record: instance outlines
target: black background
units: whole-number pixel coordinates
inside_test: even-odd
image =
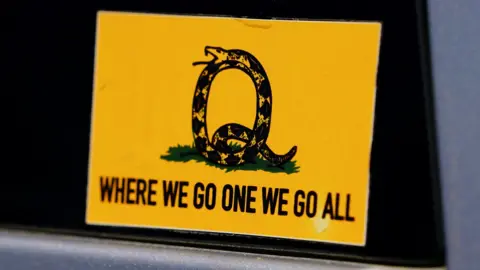
[[[30,226],[77,234],[88,233],[98,236],[121,237],[184,244],[307,256],[323,256],[397,264],[438,265],[444,262],[442,228],[440,219],[435,155],[429,102],[431,98],[429,86],[428,44],[422,29],[425,22],[424,3],[419,1],[302,1],[192,1],[177,0],[173,1],[136,1],[108,3],[102,0],[94,3],[66,1],[62,6],[41,0],[29,5],[7,7],[8,31],[1,35],[7,47],[5,58],[7,79],[2,88],[7,114],[2,132],[6,137],[3,151],[6,155],[0,192],[0,222],[6,226]],[[85,211],[93,70],[96,14],[97,10],[138,11],[154,13],[211,14],[265,18],[278,17],[353,20],[374,20],[383,22],[372,160],[367,244],[364,248],[252,237],[215,235],[157,230],[127,229],[85,226]]]

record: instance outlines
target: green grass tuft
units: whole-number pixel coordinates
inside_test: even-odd
[[[283,173],[290,174],[299,172],[300,167],[296,165],[296,161],[290,161],[283,165],[283,169],[269,166],[269,162],[265,160],[259,155],[256,160],[256,164],[243,164],[243,165],[234,167],[218,165],[209,161],[198,153],[195,147],[191,145],[179,145],[170,147],[169,148],[166,155],[162,155],[160,158],[167,161],[174,162],[181,162],[185,163],[188,162],[193,161],[201,163],[205,163],[205,165],[215,167],[222,170],[226,172],[241,171],[264,171],[272,173]],[[241,144],[234,143],[229,145],[234,149],[238,149],[241,148]]]

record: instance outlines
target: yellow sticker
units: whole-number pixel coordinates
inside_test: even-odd
[[[372,140],[377,69],[381,29],[381,23],[280,20],[261,20],[215,17],[159,15],[112,12],[100,12],[98,16],[91,135],[89,178],[86,220],[87,224],[117,226],[159,228],[262,236],[363,246],[366,239],[370,152]]]

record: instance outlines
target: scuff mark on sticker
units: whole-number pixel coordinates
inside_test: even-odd
[[[248,27],[264,29],[268,29],[272,27],[273,25],[269,23],[265,24],[256,23],[250,22],[246,20],[242,19],[234,19],[234,20],[239,22],[243,24]]]
[[[314,220],[314,225],[317,232],[318,233],[320,233],[324,231],[328,228],[329,223],[329,219],[324,219],[320,217],[319,217]]]

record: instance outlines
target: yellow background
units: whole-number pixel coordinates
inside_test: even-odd
[[[358,245],[364,245],[366,229],[370,153],[381,24],[375,23],[251,20],[225,18],[174,16],[101,12],[98,17],[89,183],[86,221],[90,224],[188,229],[282,237]],[[295,159],[301,170],[296,174],[272,173],[261,171],[239,171],[227,173],[220,169],[193,162],[184,163],[168,162],[158,157],[167,153],[168,147],[180,144],[192,144],[191,109],[196,81],[204,66],[192,66],[193,61],[207,61],[212,58],[204,54],[204,46],[218,46],[228,49],[242,49],[250,52],[262,63],[270,79],[273,97],[272,123],[267,143],[276,154],[285,154],[294,144],[299,147]],[[235,122],[253,128],[256,99],[253,83],[242,71],[230,70],[220,73],[213,83],[208,106],[208,129],[210,137],[221,124]],[[99,178],[105,176],[152,178],[157,179],[157,207],[100,203]],[[219,189],[217,193],[217,208],[213,211],[162,207],[161,180],[185,180],[190,182],[188,201],[191,206],[193,184],[198,181],[215,183]],[[255,215],[222,211],[219,201],[222,187],[227,184],[258,185]],[[351,214],[356,218],[355,222],[319,221],[327,192],[352,194]],[[289,188],[289,216],[273,216],[261,214],[261,190],[262,186]],[[319,195],[318,219],[298,218],[292,214],[293,194],[296,189],[315,190]]]

